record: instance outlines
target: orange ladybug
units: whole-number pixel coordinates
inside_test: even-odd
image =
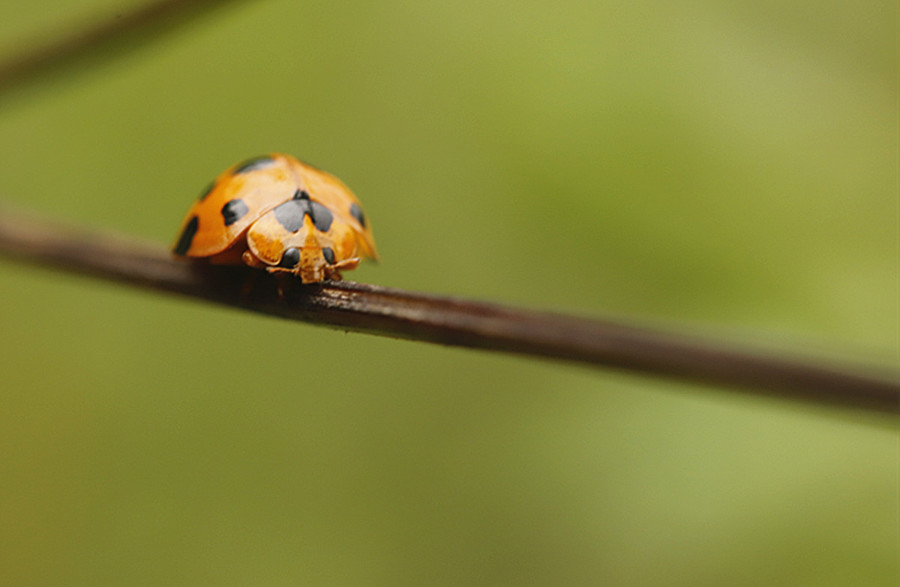
[[[204,258],[215,264],[244,264],[265,269],[271,273],[297,274],[303,283],[316,283],[328,279],[341,280],[340,271],[355,269],[363,258],[378,259],[371,228],[356,196],[338,179],[289,155],[274,153],[237,164],[224,172],[208,187],[187,213],[173,249],[174,255],[192,258]]]

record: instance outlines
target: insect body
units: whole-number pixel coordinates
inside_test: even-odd
[[[210,263],[247,265],[263,268],[272,273],[286,273],[298,275],[303,283],[314,283],[329,279],[340,279],[340,271],[354,269],[362,258],[378,259],[371,228],[356,196],[336,177],[285,154],[270,154],[235,165],[224,172],[208,187],[187,213],[172,251],[178,256],[207,259]]]

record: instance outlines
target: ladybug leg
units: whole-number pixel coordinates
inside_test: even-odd
[[[275,275],[282,275],[288,273],[294,274],[297,272],[292,268],[287,268],[275,266],[263,266],[268,273]]]
[[[351,270],[358,267],[360,260],[359,258],[350,258],[326,267],[326,277],[331,280],[336,281],[342,280],[342,277],[340,273],[341,270]]]
[[[275,268],[268,266],[262,262],[247,249],[241,256],[241,259],[247,266],[255,268],[264,268],[270,273],[275,273],[271,270]],[[245,282],[243,289],[244,296],[249,298],[250,293],[256,286],[259,281],[260,274],[253,271],[253,275]],[[280,278],[278,281],[278,291],[279,299],[284,299],[284,292]]]
[[[250,267],[259,268],[264,268],[268,273],[273,275],[276,279],[277,289],[279,299],[283,301],[286,297],[287,288],[290,287],[291,280],[284,274],[295,274],[295,271],[289,268],[270,266],[261,261],[248,250],[243,253],[242,257],[242,261]]]
[[[286,298],[286,292],[297,282],[291,277],[296,276],[296,272],[287,268],[266,266],[266,271],[275,277],[278,296],[280,301],[284,301]]]
[[[356,257],[354,258],[346,259],[335,264],[330,267],[341,270],[351,270],[357,268],[360,262],[360,258]]]

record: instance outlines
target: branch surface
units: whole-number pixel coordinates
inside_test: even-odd
[[[896,373],[876,375],[863,370],[764,354],[714,340],[704,340],[615,321],[589,319],[444,296],[427,295],[385,287],[348,282],[330,282],[314,285],[289,284],[279,296],[277,280],[263,272],[245,267],[217,267],[175,259],[164,247],[123,236],[61,225],[0,207],[0,254],[26,262],[133,286],[145,290],[164,291],[277,317],[372,334],[566,361],[598,367],[611,367],[653,376],[670,377],[763,395],[895,414],[900,412],[900,376]]]

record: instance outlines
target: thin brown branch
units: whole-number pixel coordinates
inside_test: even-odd
[[[123,50],[133,49],[144,43],[160,38],[162,34],[203,16],[211,11],[237,0],[155,0],[92,25],[65,33],[47,42],[27,46],[17,53],[0,60],[0,96],[30,81],[72,70],[71,65],[78,60],[102,58],[118,58]]]
[[[0,254],[23,261],[122,283],[143,289],[170,292],[272,316],[379,335],[569,361],[599,367],[612,367],[650,375],[672,377],[748,391],[757,394],[892,413],[900,413],[900,375],[878,377],[861,371],[760,354],[712,340],[700,340],[626,324],[507,307],[503,305],[409,292],[390,288],[347,282],[332,282],[316,285],[292,285],[279,297],[277,283],[266,273],[243,267],[214,267],[177,260],[159,245],[144,243],[127,237],[69,227],[20,215],[0,206]]]

